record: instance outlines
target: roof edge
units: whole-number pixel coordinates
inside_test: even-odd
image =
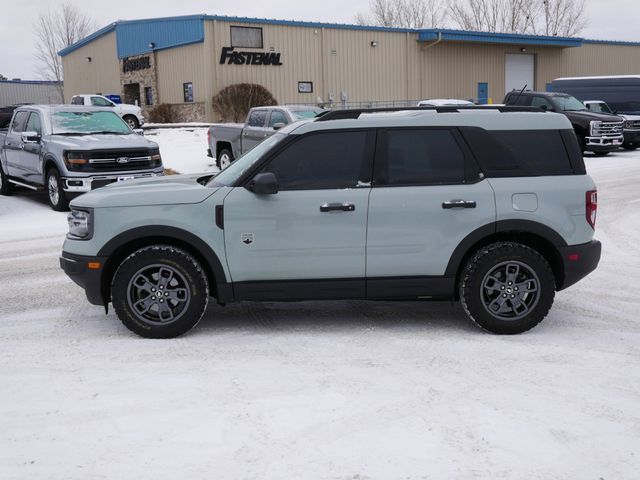
[[[112,23],[102,28],[82,39],[57,52],[59,56],[63,57],[74,51],[95,40],[115,30],[117,22],[112,22]]]

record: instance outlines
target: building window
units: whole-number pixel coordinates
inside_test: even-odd
[[[313,83],[308,81],[304,81],[302,82],[298,82],[298,92],[301,93],[313,93]]]
[[[194,101],[193,92],[193,86],[192,82],[186,82],[188,83],[183,83],[183,89],[184,101],[185,103],[189,103]]]
[[[153,100],[152,87],[145,87],[144,89],[145,97],[145,101],[146,105],[153,105]]]
[[[230,26],[231,36],[231,47],[237,47],[263,49],[263,35],[262,28],[254,27],[244,27]]]

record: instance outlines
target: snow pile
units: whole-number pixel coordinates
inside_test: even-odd
[[[146,138],[159,144],[164,166],[183,174],[217,172],[218,169],[213,158],[207,156],[207,132],[208,128],[204,127],[183,127],[177,128],[146,129],[144,134]]]

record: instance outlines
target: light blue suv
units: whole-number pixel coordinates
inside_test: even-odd
[[[176,337],[194,327],[204,314],[210,295],[220,304],[245,300],[286,301],[316,299],[459,299],[469,317],[486,330],[503,335],[524,332],[539,323],[549,311],[556,291],[570,286],[595,269],[600,259],[601,244],[593,239],[597,205],[596,188],[585,167],[571,123],[562,115],[519,108],[440,107],[420,110],[331,112],[314,121],[288,126],[251,150],[216,176],[180,176],[116,183],[74,199],[69,217],[70,230],[59,262],[68,275],[85,289],[89,302],[107,307],[110,301],[123,324],[141,336],[157,338]]]

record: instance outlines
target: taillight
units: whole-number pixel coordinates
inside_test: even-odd
[[[597,212],[597,190],[586,191],[586,219],[590,226],[595,229],[596,220]]]

